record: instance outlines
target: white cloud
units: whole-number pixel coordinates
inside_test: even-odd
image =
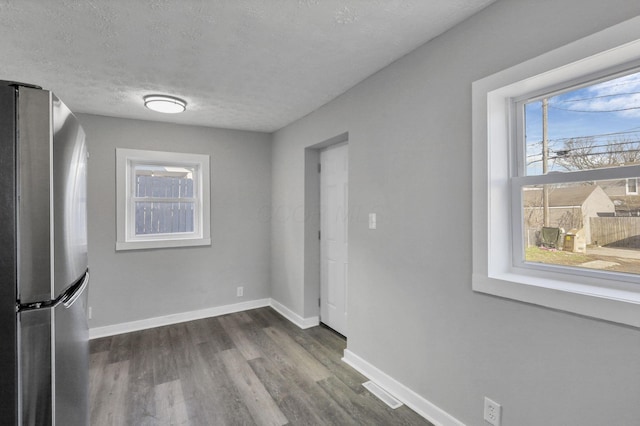
[[[572,92],[568,98],[559,97],[555,104],[557,108],[575,111],[586,111],[590,112],[601,111],[609,111],[622,116],[630,118],[640,118],[640,73],[636,73],[600,83]]]

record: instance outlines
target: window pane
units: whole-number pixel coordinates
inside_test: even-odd
[[[533,185],[524,186],[522,190],[525,261],[529,262],[562,265],[584,268],[640,274],[640,195],[627,195],[627,179],[625,179],[565,184]]]
[[[525,135],[526,175],[537,175],[560,171],[571,171],[640,164],[640,73],[635,73],[577,89],[525,104]]]
[[[195,202],[135,202],[135,235],[161,234],[176,233],[194,232]]]
[[[134,196],[139,197],[183,198],[192,198],[194,195],[194,175],[195,169],[192,167],[171,167],[170,166],[146,165],[135,165],[135,181]]]

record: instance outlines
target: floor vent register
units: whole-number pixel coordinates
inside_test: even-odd
[[[376,384],[370,381],[366,382],[362,385],[374,395],[385,403],[390,407],[394,409],[398,408],[403,405],[402,403]]]

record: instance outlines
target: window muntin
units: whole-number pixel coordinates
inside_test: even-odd
[[[170,152],[116,149],[117,187],[117,233],[116,250],[122,250],[204,245],[210,245],[209,198],[209,156],[205,155]]]

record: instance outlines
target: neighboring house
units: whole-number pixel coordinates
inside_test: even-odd
[[[627,178],[629,179],[624,179],[605,181],[599,181],[598,184],[605,192],[614,203],[616,216],[640,216],[640,178]]]
[[[590,222],[587,218],[596,217],[603,214],[615,214],[615,204],[599,185],[586,185],[577,187],[554,188],[549,190],[549,226],[563,228],[567,231],[571,229],[584,229],[586,244],[591,244],[590,227]],[[544,223],[543,210],[543,190],[537,188],[524,191],[523,207],[529,245],[535,244],[532,234],[540,231]]]

